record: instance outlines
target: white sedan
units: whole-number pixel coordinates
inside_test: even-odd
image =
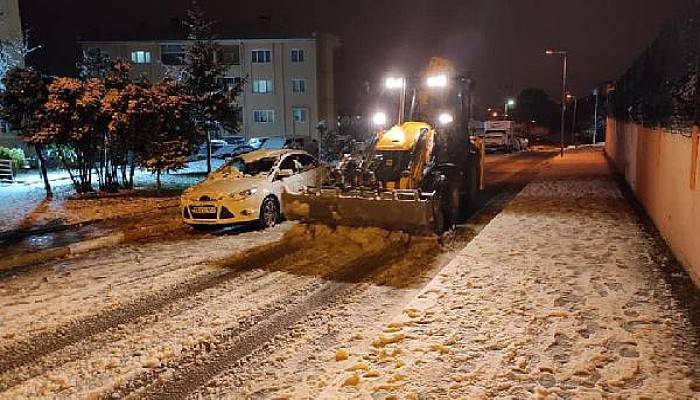
[[[196,228],[217,225],[226,225],[258,221],[262,227],[270,227],[275,225],[281,217],[281,195],[284,191],[297,192],[305,186],[314,186],[321,182],[324,170],[318,160],[306,152],[300,150],[283,149],[279,150],[257,150],[232,159],[200,183],[186,190],[181,197],[181,209],[183,221]]]

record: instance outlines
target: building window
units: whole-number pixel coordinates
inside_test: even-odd
[[[291,54],[291,59],[293,63],[299,63],[304,62],[304,50],[302,49],[292,49]]]
[[[241,84],[241,78],[239,77],[219,77],[218,79],[217,77],[217,82],[221,87],[225,89],[230,90],[234,89]]]
[[[253,50],[252,53],[252,63],[270,63],[271,61],[271,50]]]
[[[308,118],[307,117],[307,109],[305,108],[292,108],[292,113],[293,119],[295,122],[299,122],[303,123],[307,122]]]
[[[253,93],[262,94],[268,93],[272,93],[273,89],[273,84],[272,80],[254,80],[253,83]]]
[[[185,49],[184,45],[174,44],[167,45],[161,45],[161,60],[164,65],[182,65],[184,61],[185,55]],[[133,59],[133,52],[132,54],[132,61]]]
[[[274,121],[274,111],[272,110],[255,110],[254,113],[254,121],[257,123],[273,123]]]
[[[151,52],[149,51],[137,50],[139,51],[132,51],[131,54],[131,61],[136,64],[147,64],[151,63]]]
[[[293,79],[292,82],[292,89],[293,93],[305,93],[306,80],[304,79]]]
[[[227,65],[240,65],[240,54],[238,45],[219,45],[216,52],[217,56],[217,61],[222,64]]]

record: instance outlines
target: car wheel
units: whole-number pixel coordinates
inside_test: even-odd
[[[262,229],[270,228],[276,225],[280,218],[280,209],[279,204],[276,199],[272,197],[267,197],[263,202],[261,206],[260,215],[260,225]]]

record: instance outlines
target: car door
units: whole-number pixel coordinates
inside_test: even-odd
[[[302,169],[302,173],[301,173],[304,186],[319,186],[319,181],[321,177],[319,175],[319,162],[313,156],[306,154],[299,154],[297,159],[301,165]]]
[[[291,170],[293,174],[287,177],[280,177],[276,179],[281,186],[280,191],[294,192],[298,192],[304,184],[304,180],[300,166],[300,163],[296,155],[288,155],[283,157],[279,165],[278,172],[282,170]]]

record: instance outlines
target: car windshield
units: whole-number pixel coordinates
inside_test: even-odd
[[[237,170],[244,175],[253,176],[269,174],[279,159],[276,157],[267,157],[246,162],[242,157],[236,157],[222,167],[222,169],[232,168]]]

